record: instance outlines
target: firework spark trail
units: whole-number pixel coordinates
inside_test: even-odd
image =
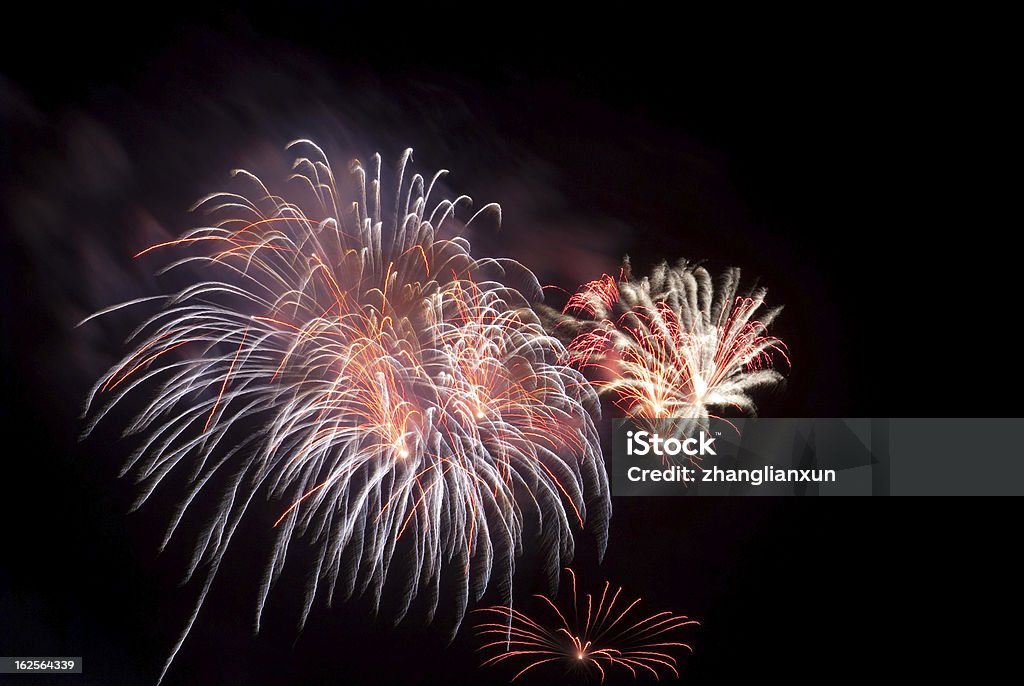
[[[740,270],[731,268],[722,275],[716,287],[709,272],[682,259],[674,267],[662,262],[650,276],[634,281],[627,258],[619,280],[607,275],[580,288],[560,313],[542,307],[554,332],[570,337],[568,352],[575,365],[591,371],[601,392],[614,394],[618,406],[630,417],[676,419],[679,433],[688,433],[707,423],[713,412],[731,408],[743,413],[754,413],[755,407],[751,394],[755,389],[777,385],[783,376],[772,367],[776,353],[789,363],[784,344],[777,338],[767,335],[767,329],[782,307],[762,311],[767,289],[757,287],[745,294],[739,293]]]
[[[411,558],[403,568],[399,620],[419,593],[427,592],[430,617],[436,612],[442,570],[451,567],[459,580],[455,619],[460,623],[471,593],[478,599],[494,574],[507,590],[529,512],[535,513],[551,577],[573,552],[573,530],[588,523],[604,550],[611,503],[594,420],[599,410],[596,394],[579,372],[563,364],[564,346],[546,333],[529,304],[541,294],[535,276],[513,260],[474,260],[465,239],[436,236],[468,197],[431,203],[431,193],[442,175],[405,177],[411,150],[402,157],[389,221],[382,206],[380,156],[370,171],[354,161],[355,200],[346,203],[325,154],[309,141],[297,141],[314,153],[295,162],[296,203],[274,194],[252,173],[236,171],[258,189],[254,199],[231,193],[211,194],[196,206],[216,218],[213,224],[143,251],[191,249],[165,269],[202,266],[214,275],[163,299],[162,308],[136,328],[129,341],[135,348],[96,383],[87,402],[87,435],[114,405],[156,388],[156,394],[124,432],[144,437],[121,474],[133,473],[142,487],[134,508],[142,505],[169,474],[185,472],[191,479],[160,548],[165,547],[202,490],[227,481],[215,513],[198,539],[186,578],[208,565],[197,605],[161,673],[161,681],[193,625],[241,520],[261,494],[278,503],[277,536],[257,598],[256,626],[294,540],[304,535],[316,549],[301,617],[304,624],[316,597],[370,593],[377,608],[401,538]],[[154,300],[141,299],[103,310],[100,314]],[[518,278],[525,293],[503,283]]]
[[[649,616],[636,610],[642,599],[630,601],[620,600],[621,586],[611,593],[611,583],[606,581],[600,594],[585,594],[585,604],[578,593],[575,572],[566,568],[570,582],[572,602],[561,607],[545,596],[535,595],[544,609],[543,615],[532,616],[505,604],[475,611],[501,621],[483,621],[477,625],[477,634],[486,640],[479,650],[497,652],[484,660],[483,666],[494,665],[508,661],[522,666],[511,681],[543,665],[558,662],[570,669],[580,669],[597,673],[603,683],[610,668],[622,667],[635,678],[641,673],[650,672],[657,680],[663,671],[679,677],[678,660],[672,653],[676,650],[692,651],[691,646],[676,639],[679,629],[700,623],[687,617],[664,611]]]

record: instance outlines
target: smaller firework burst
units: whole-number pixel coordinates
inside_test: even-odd
[[[569,342],[568,351],[572,362],[589,373],[600,392],[614,394],[616,404],[629,416],[640,419],[674,419],[679,433],[688,433],[706,425],[711,416],[730,409],[743,414],[751,414],[756,410],[751,394],[755,389],[776,386],[784,377],[774,368],[776,355],[789,363],[784,343],[766,332],[782,307],[764,309],[766,289],[758,287],[741,294],[739,269],[728,269],[715,285],[708,270],[681,260],[674,267],[662,262],[649,277],[633,280],[627,258],[619,280],[607,275],[585,285],[571,297],[562,313],[547,311],[549,325]]]
[[[519,667],[512,681],[544,665],[560,664],[569,671],[598,677],[602,683],[611,669],[624,670],[635,678],[647,672],[659,680],[667,672],[679,677],[677,652],[692,652],[691,646],[678,638],[683,627],[700,625],[698,621],[666,611],[648,615],[639,609],[641,598],[630,601],[623,599],[621,586],[612,592],[610,582],[606,581],[600,594],[579,595],[575,573],[567,568],[571,591],[571,603],[561,607],[545,596],[536,594],[543,611],[533,616],[507,605],[493,606],[476,611],[487,618],[476,626],[477,634],[485,640],[481,652],[495,652],[483,662],[484,667],[509,662]]]

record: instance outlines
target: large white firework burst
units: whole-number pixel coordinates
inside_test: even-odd
[[[230,193],[211,194],[196,206],[213,218],[212,224],[143,251],[178,251],[168,270],[207,269],[204,278],[171,295],[123,303],[104,312],[155,300],[161,307],[130,336],[133,349],[96,384],[87,403],[88,433],[113,406],[131,397],[148,401],[126,432],[143,438],[124,470],[142,485],[136,508],[172,473],[188,473],[190,480],[163,542],[165,546],[200,493],[215,483],[225,484],[211,521],[198,538],[188,577],[207,564],[199,600],[161,675],[161,680],[195,621],[239,524],[258,505],[275,509],[277,535],[258,596],[256,621],[296,539],[303,535],[315,549],[302,611],[304,623],[316,598],[370,592],[378,605],[388,579],[400,587],[399,619],[425,590],[431,617],[437,606],[443,569],[458,579],[455,615],[460,622],[471,594],[478,598],[496,574],[506,590],[524,539],[540,541],[551,577],[573,552],[573,531],[588,522],[604,549],[611,504],[594,419],[599,410],[594,391],[579,372],[561,363],[566,349],[546,333],[529,304],[541,291],[534,275],[513,260],[474,260],[464,237],[440,238],[469,198],[431,200],[443,170],[430,178],[406,173],[411,150],[402,157],[390,207],[383,206],[380,156],[369,170],[353,161],[350,177],[337,179],[322,150],[307,140],[295,142],[313,153],[296,159],[288,200],[271,192],[254,174],[237,171],[256,188],[252,196]]]
[[[679,433],[689,433],[722,411],[754,413],[753,390],[777,385],[783,377],[773,366],[773,355],[778,355],[788,363],[785,346],[778,338],[767,335],[767,328],[783,308],[763,308],[767,290],[759,286],[741,294],[739,269],[727,269],[715,284],[706,268],[681,260],[674,265],[660,263],[649,276],[634,280],[627,257],[619,279],[607,275],[585,285],[572,296],[561,314],[546,309],[555,332],[567,338],[570,359],[581,368],[591,370],[597,388],[614,396],[617,405],[633,418],[678,420],[675,427]]]

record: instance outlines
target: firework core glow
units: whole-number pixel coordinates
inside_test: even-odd
[[[444,171],[430,178],[406,173],[411,151],[402,156],[390,203],[385,203],[379,155],[369,169],[354,161],[346,178],[337,178],[321,148],[306,140],[291,144],[308,152],[296,160],[287,198],[275,194],[250,172],[235,171],[253,192],[212,194],[196,205],[213,223],[138,253],[171,256],[165,271],[188,277],[190,284],[173,294],[123,303],[92,316],[128,307],[157,307],[130,336],[130,352],[99,379],[88,398],[86,435],[115,406],[131,397],[146,403],[125,431],[140,443],[123,470],[140,484],[139,507],[174,473],[189,477],[160,548],[166,546],[203,489],[217,489],[219,496],[197,540],[186,580],[203,568],[199,599],[161,674],[162,679],[192,627],[242,519],[268,499],[276,537],[255,602],[257,630],[270,590],[283,571],[290,547],[301,537],[314,549],[301,616],[304,624],[315,599],[369,593],[378,607],[386,581],[398,585],[400,620],[415,597],[425,594],[431,618],[437,607],[443,569],[457,579],[456,624],[494,576],[506,590],[525,539],[540,542],[550,577],[574,552],[574,533],[586,524],[604,550],[610,509],[607,479],[595,425],[599,410],[596,393],[580,372],[565,363],[567,350],[546,332],[530,306],[542,293],[534,275],[514,260],[473,259],[456,215],[470,199],[432,200]],[[485,214],[501,217],[497,205],[488,205],[465,222]]]

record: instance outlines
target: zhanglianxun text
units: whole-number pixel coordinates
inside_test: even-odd
[[[630,467],[626,477],[633,482],[717,482],[747,483],[756,486],[769,482],[836,482],[836,471],[832,469],[784,469],[765,465],[755,469],[724,469],[717,466],[707,469],[699,469],[694,467],[676,466],[663,469],[643,469],[639,467]]]

